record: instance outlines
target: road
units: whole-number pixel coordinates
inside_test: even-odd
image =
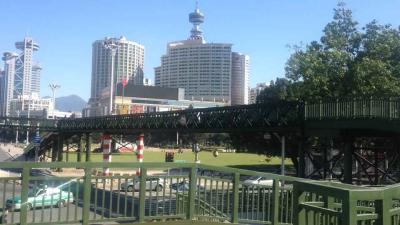
[[[113,219],[124,217],[125,218],[132,218],[131,221],[135,221],[138,217],[139,192],[129,193],[124,191],[114,190],[111,192],[100,187],[96,188],[93,187],[91,191],[91,204],[89,218],[91,221]],[[78,194],[73,191],[74,183],[70,188],[78,198],[74,196],[77,201],[62,208],[52,207],[35,207],[28,212],[28,223],[38,223],[38,224],[50,222],[69,222],[80,221],[82,218],[82,205],[83,191],[81,187]],[[175,214],[179,203],[176,200],[176,195],[171,193],[168,188],[160,192],[147,191],[145,205],[145,214],[148,216]],[[6,182],[0,182],[0,207],[2,212],[7,200],[8,199],[17,196],[21,196],[21,186],[18,181],[10,181]],[[20,214],[19,209],[8,213],[7,219],[9,223],[18,223],[20,220]],[[165,191],[164,198],[162,197]]]

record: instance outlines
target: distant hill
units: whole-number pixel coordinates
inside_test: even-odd
[[[80,97],[76,95],[72,95],[68,96],[56,98],[56,108],[57,110],[69,112],[69,111],[74,112],[81,112],[84,107],[85,109],[87,102]]]

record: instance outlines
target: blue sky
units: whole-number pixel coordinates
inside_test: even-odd
[[[195,0],[51,0],[0,0],[0,30],[0,52],[15,51],[14,42],[21,40],[27,34],[33,37],[40,45],[40,49],[33,57],[40,62],[43,68],[42,77],[42,95],[50,95],[48,83],[58,83],[62,86],[56,95],[61,96],[76,94],[87,100],[90,94],[91,60],[91,45],[93,41],[109,36],[125,36],[129,39],[143,44],[146,48],[145,65],[145,76],[154,80],[153,67],[160,65],[160,56],[165,53],[167,42],[187,39],[191,26],[188,21],[188,13],[194,10]],[[287,46],[319,39],[325,25],[332,19],[333,9],[337,4],[336,0],[200,0],[200,7],[207,18],[202,27],[207,42],[221,42],[234,44],[233,50],[251,55],[252,66],[251,87],[260,82],[268,82],[284,75],[284,66],[291,52]],[[353,10],[355,19],[360,22],[361,27],[375,18],[381,23],[389,23],[397,27],[400,23],[400,0],[347,0],[346,5]]]

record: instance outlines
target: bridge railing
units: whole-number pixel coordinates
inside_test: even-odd
[[[6,216],[8,224],[35,224],[78,223],[82,224],[99,223],[110,221],[129,222],[141,222],[170,219],[221,222],[263,224],[292,224],[293,218],[293,182],[298,179],[290,177],[284,177],[272,174],[234,169],[192,164],[176,163],[112,163],[108,164],[98,163],[1,163],[0,169],[12,171],[10,176],[0,178],[0,207]],[[105,167],[110,169],[110,175],[102,174]],[[141,177],[135,174],[140,168]],[[40,192],[47,189],[46,193]]]
[[[384,99],[366,98],[364,99],[340,99],[333,101],[323,101],[311,103],[305,103],[304,108],[304,116],[306,120],[314,120],[316,119],[321,120],[344,119],[342,118],[351,119],[365,119],[369,118],[374,119],[400,119],[400,102],[399,98],[390,98]]]
[[[296,181],[294,184],[294,213],[295,215],[294,224],[303,225],[315,225],[328,224],[332,225],[359,224],[399,225],[400,221],[400,201],[399,197],[400,191],[400,184],[384,187],[374,187],[370,188],[330,182],[312,182]]]
[[[5,128],[9,128],[16,129],[14,128],[30,129],[34,129],[39,128],[45,130],[56,130],[57,128],[57,120],[43,119],[36,118],[16,117],[0,117],[0,127]]]
[[[113,222],[141,222],[171,220],[188,220],[253,224],[337,225],[356,224],[368,224],[397,225],[400,220],[400,185],[368,188],[323,181],[313,181],[258,172],[193,164],[175,163],[43,163],[1,163],[0,169],[9,170],[11,175],[0,177],[0,207],[7,224],[83,224]],[[105,168],[109,168],[110,174],[103,174]],[[141,177],[135,174],[140,168]]]

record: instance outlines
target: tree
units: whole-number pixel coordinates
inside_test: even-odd
[[[296,46],[295,50],[286,63],[285,72],[286,78],[279,78],[263,91],[262,91],[257,99],[258,103],[280,100],[317,100],[329,98],[338,98],[376,96],[400,96],[400,28],[394,28],[390,25],[379,25],[377,21],[372,21],[362,29],[358,29],[358,23],[353,19],[351,10],[347,9],[343,3],[339,3],[334,12],[333,20],[327,24],[323,30],[323,34],[319,41],[312,41],[303,48]],[[233,146],[243,151],[247,151],[270,155],[280,155],[280,146],[278,140],[264,140],[264,133],[254,132],[243,134],[231,134]],[[288,156],[296,163],[298,140],[294,133],[287,137]],[[312,141],[314,145],[323,144],[323,140]]]
[[[388,25],[379,25],[375,20],[368,24],[361,31],[357,29],[358,23],[353,19],[351,10],[345,8],[344,3],[340,3],[334,11],[333,21],[327,24],[323,31],[324,33],[319,41],[313,41],[303,49],[297,49],[287,61],[285,69],[288,82],[293,86],[297,86],[297,92],[294,92],[297,98],[306,100],[315,99],[372,96],[385,96],[400,95],[400,72],[399,67],[400,31]]]

